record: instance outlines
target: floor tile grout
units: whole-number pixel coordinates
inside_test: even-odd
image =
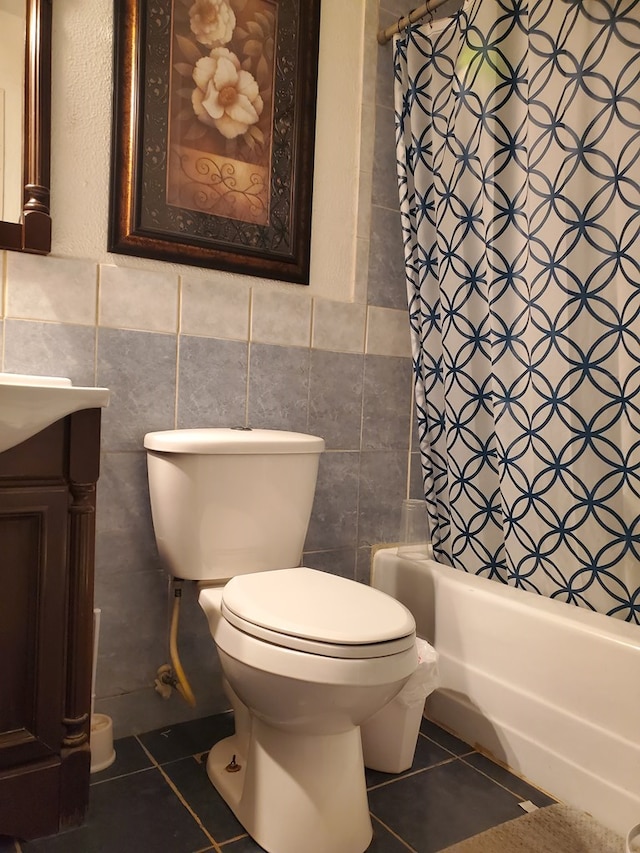
[[[465,760],[469,756],[467,755],[461,758],[465,764],[487,778],[489,780],[511,794],[519,800],[522,800],[523,795],[513,790],[503,783],[496,779],[488,773]],[[528,787],[535,791],[542,793],[541,789],[536,788],[536,786],[519,776],[512,770],[490,759],[482,753],[475,753],[482,756],[488,761],[501,769],[505,772],[515,777]],[[549,794],[544,795],[551,798]]]
[[[103,779],[97,780],[93,782],[90,782],[90,788],[96,787],[109,782],[119,779],[140,774],[150,770],[156,769],[156,765],[152,765],[152,766],[140,768]]]
[[[499,781],[494,778],[484,771],[479,768],[475,767],[470,763],[462,758],[463,762],[472,769],[479,773],[492,782],[500,787],[504,790],[513,795],[516,799],[520,800],[522,799],[521,795],[515,792]],[[508,770],[505,772],[513,772]]]
[[[478,751],[469,745],[465,744],[465,746],[468,746],[468,750],[464,752],[458,753],[454,753],[452,750],[445,746],[440,742],[429,735],[423,732],[419,732],[419,737],[422,737],[434,744],[440,748],[448,752],[452,755],[457,758],[477,753]]]
[[[372,818],[379,823],[393,836],[404,846],[412,853],[417,853],[417,851],[411,846],[400,836],[392,829],[379,818],[374,814],[370,812]]]
[[[478,789],[490,804],[489,819],[501,823],[509,812],[511,797],[518,803],[540,789],[477,750],[456,739],[463,751],[455,752],[437,740],[438,731],[455,736],[433,722],[432,736],[421,731],[419,735],[421,746],[415,762],[421,766],[379,781],[367,788],[367,796],[373,793],[371,817],[374,827],[374,849],[382,850],[402,848],[407,853],[424,853],[440,843],[439,850],[445,849],[444,839],[451,833],[441,822],[435,836],[432,821],[438,826],[438,812],[428,813],[422,799],[414,801],[414,797],[424,797],[426,792],[438,803],[439,791],[456,793],[459,779],[471,784],[472,791]],[[109,789],[103,787],[105,782],[121,782],[112,791],[122,790],[124,778],[140,776],[146,770],[158,770],[161,777],[147,777],[147,781],[132,782],[127,790],[148,786],[158,792],[166,782],[172,793],[161,794],[172,809],[179,809],[172,796],[176,797],[188,814],[178,819],[192,826],[183,839],[193,838],[193,846],[182,853],[234,853],[239,848],[247,851],[260,849],[236,821],[232,823],[212,819],[205,790],[208,780],[202,768],[209,750],[203,750],[188,754],[180,754],[207,741],[210,734],[213,745],[227,726],[215,718],[223,715],[213,715],[194,722],[196,727],[167,732],[167,743],[157,736],[164,731],[159,729],[127,737],[133,742],[122,747],[121,764],[113,768],[118,774],[90,783],[101,803],[121,802]],[[100,822],[89,826],[89,839],[106,853],[118,853],[108,835],[103,839]],[[460,812],[461,828],[473,835],[479,820],[469,820]],[[126,821],[129,811],[126,805],[112,807],[116,821],[121,813]],[[515,792],[516,780],[520,780],[531,789],[531,794]],[[20,842],[15,840],[14,845],[8,853],[24,853]],[[45,843],[39,848],[44,851],[61,849],[53,840],[51,847]],[[215,835],[228,835],[239,830],[239,834],[217,842]],[[85,836],[80,835],[73,851],[83,848]],[[493,765],[500,771],[501,781],[491,775]],[[202,766],[190,770],[189,758]],[[473,756],[480,756],[479,767],[472,763]],[[168,761],[161,761],[154,753],[170,757]],[[182,770],[171,768],[181,762],[186,762]],[[198,846],[203,836],[209,846]],[[191,818],[203,835],[199,837]],[[128,772],[121,772],[122,767],[132,767]],[[456,741],[451,740],[448,745],[456,748]],[[148,760],[149,766],[138,766]]]
[[[216,853],[221,853],[220,847],[208,831],[199,817],[171,779],[154,757],[136,735],[138,742],[148,757],[159,771],[163,777],[165,781],[173,791],[181,803],[187,810],[194,819],[206,837],[211,843]]]
[[[395,783],[418,775],[424,772],[453,762],[459,759],[457,756],[452,756],[448,758],[430,765],[418,768],[414,771],[408,771],[399,775],[392,779],[387,780],[371,786],[367,788],[367,791],[372,791],[380,789]]]

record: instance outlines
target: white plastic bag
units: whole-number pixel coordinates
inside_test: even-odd
[[[437,652],[424,640],[416,639],[416,649],[418,656],[417,667],[399,693],[376,714],[361,726],[361,732],[364,762],[366,767],[388,773],[400,773],[410,768],[413,762],[426,698],[438,685]]]
[[[418,656],[418,666],[394,700],[405,707],[412,707],[419,703],[423,705],[427,697],[438,685],[438,655],[435,649],[422,639],[416,637],[416,649]]]

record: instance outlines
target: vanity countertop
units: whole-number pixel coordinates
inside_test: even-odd
[[[26,440],[46,427],[69,414],[85,409],[107,407],[111,392],[106,388],[74,386],[69,378],[5,373],[0,373],[0,453]]]

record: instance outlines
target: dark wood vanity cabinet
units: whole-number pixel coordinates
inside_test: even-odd
[[[0,453],[0,833],[29,840],[81,823],[88,805],[90,762],[89,736],[90,731],[93,616],[93,576],[95,529],[95,487],[99,471],[100,409],[89,409],[69,415],[16,447]]]

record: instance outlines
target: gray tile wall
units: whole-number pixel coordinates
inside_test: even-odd
[[[96,564],[96,604],[102,612],[96,710],[112,716],[118,737],[225,709],[216,655],[193,589],[185,591],[180,644],[182,660],[199,702],[192,710],[176,696],[165,702],[153,690],[156,668],[167,660],[168,597],[167,578],[159,563],[150,518],[143,437],[147,431],[177,427],[247,425],[317,433],[326,439],[304,558],[307,565],[367,582],[371,545],[396,541],[401,500],[419,488],[419,474],[411,448],[411,365],[394,172],[390,47],[379,49],[375,40],[378,12],[373,0],[367,14],[369,70],[364,89],[356,302],[349,304],[309,297],[302,286],[277,286],[195,270],[179,275],[168,265],[149,270],[143,261],[122,258],[112,265],[67,258],[0,253],[3,295],[0,323],[1,366],[5,371],[68,376],[76,383],[108,386],[113,398],[103,417],[103,457],[98,493]]]

